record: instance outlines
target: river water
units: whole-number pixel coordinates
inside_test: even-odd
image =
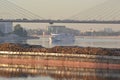
[[[102,70],[102,69],[98,71],[93,69],[94,70],[82,70],[78,71],[74,69],[72,69],[67,70],[67,68],[63,67],[65,68],[61,70],[61,69],[56,68],[53,70],[52,71],[47,68],[47,69],[42,70],[42,72],[38,74],[34,74],[24,73],[24,74],[20,72],[16,73],[12,72],[5,73],[4,71],[4,73],[0,71],[0,80],[120,80],[120,72],[119,72],[120,70],[116,71]],[[73,43],[53,43],[49,42],[49,37],[43,36],[42,36],[38,39],[30,39],[26,41],[29,44],[37,45],[41,45],[48,48],[56,46],[78,46],[89,47],[87,46],[96,47],[113,48],[120,48],[120,38],[110,38],[106,37],[102,38],[98,37],[76,37],[75,42]],[[70,72],[68,71],[70,70]]]
[[[75,42],[73,43],[50,43],[49,41],[49,37],[43,36],[45,37],[41,36],[40,39],[31,39],[27,40],[27,43],[30,44],[37,45],[41,45],[45,47],[49,47],[47,48],[51,47],[58,46],[79,46],[88,47],[88,46],[92,47],[96,47],[111,48],[120,48],[120,38],[116,37],[93,37],[95,36],[89,37],[77,37],[75,38]]]

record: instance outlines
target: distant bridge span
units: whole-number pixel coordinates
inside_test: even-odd
[[[86,20],[88,21],[84,20],[79,21],[81,20],[26,20],[22,19],[18,20],[17,19],[15,20],[0,20],[0,22],[11,22],[15,23],[13,22],[24,23],[47,23],[51,24],[58,23],[82,23],[95,24],[120,24],[120,21],[104,21],[90,20]]]

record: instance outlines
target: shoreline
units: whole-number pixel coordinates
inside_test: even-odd
[[[120,36],[76,36],[76,38],[94,38],[107,39],[120,39]]]
[[[94,47],[87,47],[73,46],[57,46],[50,48],[46,48],[40,45],[36,45],[22,44],[8,43],[4,43],[0,44],[0,51],[5,51],[20,52],[36,52],[40,53],[38,52],[47,53],[55,53],[70,54],[82,54],[97,55],[101,55],[116,56],[120,56],[120,48],[108,48]]]

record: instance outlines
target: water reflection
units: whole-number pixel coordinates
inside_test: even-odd
[[[13,78],[17,77],[20,78],[18,77],[26,78],[31,76],[32,77],[36,77],[41,76],[39,77],[43,76],[41,77],[47,77],[54,78],[51,80],[81,80],[79,79],[84,80],[120,80],[120,73],[115,73],[118,71],[114,71],[100,70],[94,70],[94,69],[92,70],[86,69],[82,71],[83,70],[78,70],[78,71],[73,69],[69,70],[65,69],[60,69],[57,67],[56,67],[49,69],[49,67],[43,67],[47,69],[40,68],[42,69],[38,68],[39,69],[34,69],[30,68],[32,69],[20,68],[12,68],[4,67],[4,69],[2,70],[0,70],[0,76],[3,77],[11,78],[15,77]],[[96,72],[93,71],[98,71]]]
[[[106,61],[99,59],[85,59],[83,58],[79,59],[77,58],[77,62],[74,58],[75,57],[70,57],[69,59],[60,57],[60,60],[59,58],[57,59],[53,57],[41,56],[33,56],[35,55],[27,56],[21,56],[23,55],[17,56],[13,55],[15,56],[8,55],[10,56],[2,55],[1,54],[0,60],[1,58],[0,65],[0,76],[4,78],[14,80],[18,80],[19,77],[20,79],[21,80],[32,80],[34,78],[36,80],[37,80],[38,77],[38,80],[120,80],[120,71],[118,67],[118,69],[114,69],[115,66],[113,66],[113,69],[109,68],[90,68],[91,67],[100,66],[93,64],[95,65],[88,65],[86,61],[100,63],[100,62],[104,64],[107,61],[107,62],[108,65],[113,64],[119,64],[119,63],[119,59],[117,60],[118,62],[114,63],[113,62],[117,61],[115,60],[110,61],[104,60]],[[78,64],[78,60],[80,64],[84,62],[87,64],[83,64],[79,67],[76,65],[75,64]],[[83,67],[81,67],[85,65],[89,67],[88,68]],[[68,61],[70,62],[65,62]],[[2,79],[1,77],[0,80]],[[66,61],[63,61],[64,60]],[[70,61],[71,60],[73,61]],[[62,61],[64,62],[61,62]],[[73,62],[74,60],[74,63]],[[108,64],[109,63],[111,64]]]
[[[26,44],[27,42],[27,38],[17,38],[19,37],[15,38],[17,37],[13,38],[3,37],[4,38],[0,38],[0,43],[17,43]]]

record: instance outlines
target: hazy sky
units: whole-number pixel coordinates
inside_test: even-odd
[[[30,11],[38,15],[47,19],[61,19],[68,18],[74,15],[90,8],[99,4],[101,4],[105,2],[106,1],[110,1],[108,0],[7,0],[10,1]],[[107,25],[99,24],[101,25],[97,24],[99,25],[93,24],[72,24],[74,25],[68,24],[69,25],[63,24],[59,24],[62,25],[66,25],[66,26],[74,28],[79,30],[84,31],[91,29],[91,28],[95,30],[103,30],[105,26],[107,28],[109,27],[114,29],[115,30],[120,30],[120,26],[119,28],[120,25],[116,25],[108,24],[110,25],[106,24]],[[43,26],[45,25],[39,24],[23,24],[23,26],[26,26],[26,28],[38,28],[42,27],[43,29],[42,25]],[[31,27],[27,27],[28,26],[32,26]],[[115,1],[115,0],[111,0],[114,1]],[[47,27],[43,27],[45,28]],[[119,0],[116,0],[117,1]]]
[[[67,18],[71,17],[73,15],[83,11],[87,9],[89,9],[89,8],[102,3],[108,0],[7,0],[13,2],[18,5],[36,14],[41,16],[42,17],[50,19]]]

